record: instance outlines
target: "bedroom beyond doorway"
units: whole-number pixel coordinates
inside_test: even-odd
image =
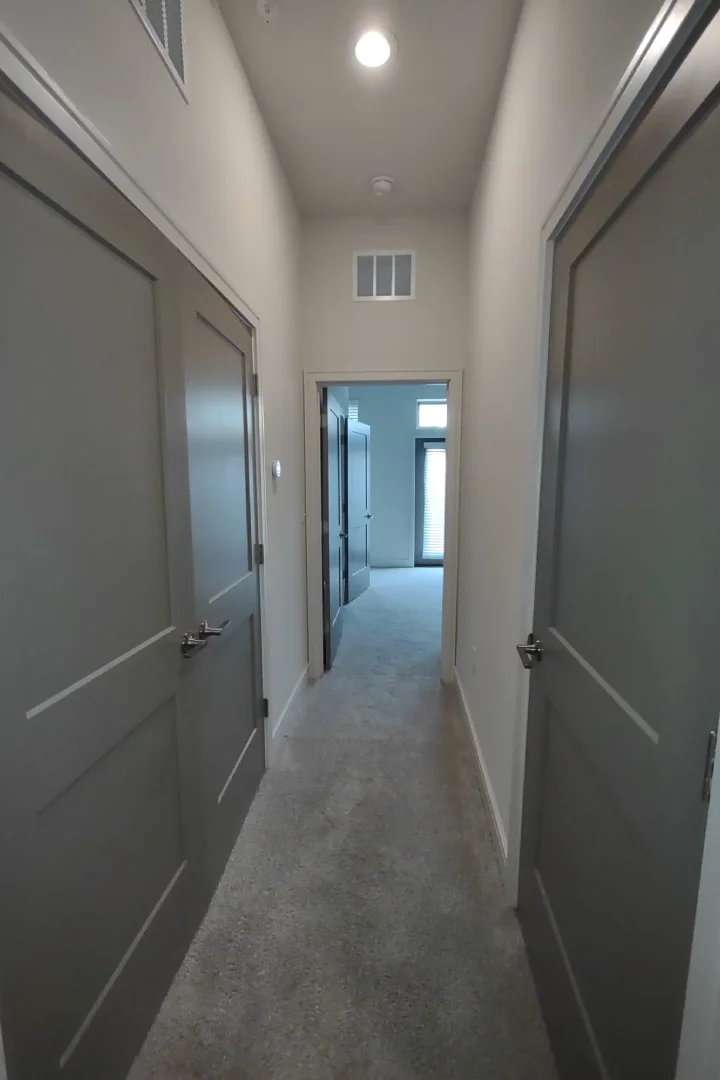
[[[442,582],[445,550],[447,469],[448,383],[354,384],[318,387],[320,409],[322,550],[323,666],[326,671],[331,669],[342,640],[345,609],[372,586],[373,573],[385,570],[413,572],[407,585],[421,593],[431,576],[435,585],[438,638],[437,660],[439,673]]]

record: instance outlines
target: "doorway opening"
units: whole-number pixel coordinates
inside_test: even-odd
[[[407,641],[410,628],[414,660],[426,674],[436,671],[446,682],[452,679],[454,669],[457,562],[457,488],[460,406],[460,374],[443,372],[421,375],[378,374],[306,375],[306,449],[310,674],[317,679],[335,664],[347,626],[353,626],[344,648],[358,648],[360,624],[376,651],[393,649],[395,641]]]

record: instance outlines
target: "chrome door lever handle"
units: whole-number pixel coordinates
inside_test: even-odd
[[[541,663],[544,650],[542,641],[535,639],[534,634],[530,633],[525,644],[516,646],[518,654],[525,669],[530,670],[533,666],[533,659],[537,663]]]
[[[231,621],[230,618],[221,623],[219,627],[211,627],[206,621],[202,621],[199,626],[198,635],[199,639],[203,641],[211,637],[221,636],[225,628],[229,625]]]
[[[374,516],[373,514],[369,513],[364,515],[367,520],[372,520]]]
[[[183,636],[181,643],[181,651],[184,658],[189,658],[193,655],[207,646],[207,641],[195,637],[189,632]]]

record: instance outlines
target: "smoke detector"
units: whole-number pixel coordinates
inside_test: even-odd
[[[394,184],[393,178],[388,176],[379,176],[372,179],[370,183],[372,189],[375,195],[379,197],[387,197],[392,191]]]
[[[273,0],[257,0],[256,8],[261,18],[268,24],[277,16],[277,3]]]

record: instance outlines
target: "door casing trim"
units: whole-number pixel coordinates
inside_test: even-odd
[[[308,617],[309,677],[315,681],[324,675],[323,649],[321,486],[320,413],[319,390],[322,386],[389,383],[406,384],[448,383],[448,395],[446,518],[445,525],[446,545],[443,586],[441,672],[442,682],[453,683],[456,646],[458,565],[458,538],[462,389],[462,370],[446,371],[397,370],[393,371],[304,372],[307,581]]]
[[[526,542],[523,572],[525,602],[523,623],[518,629],[518,641],[533,624],[545,399],[550,340],[550,313],[555,239],[581,204],[596,179],[669,69],[681,54],[694,31],[713,5],[713,0],[665,0],[611,98],[600,125],[544,222],[540,239],[541,268],[535,340],[537,383],[533,477],[528,492],[528,518],[532,524]],[[678,1063],[675,1080],[715,1080],[720,1059],[720,904],[720,791],[710,805]],[[517,708],[506,876],[505,880],[509,903],[517,906],[525,760],[529,697],[529,680],[524,680]]]

